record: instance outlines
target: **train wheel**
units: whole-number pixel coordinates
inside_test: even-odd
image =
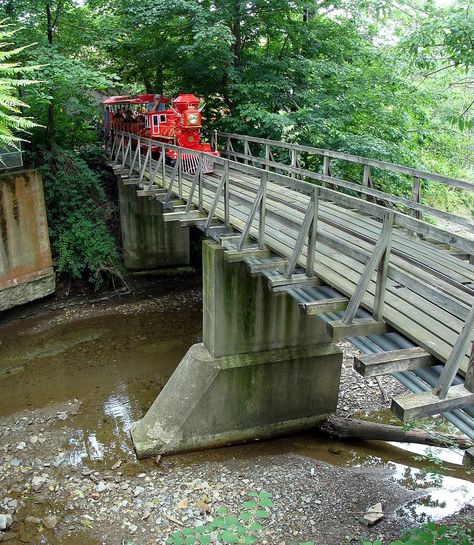
[[[166,155],[165,161],[166,165],[173,167],[174,167],[176,163],[176,159],[172,159],[167,156]]]

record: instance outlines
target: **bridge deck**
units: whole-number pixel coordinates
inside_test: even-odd
[[[417,238],[405,230],[397,229],[394,233],[392,245],[393,250],[385,297],[384,318],[386,322],[442,361],[446,363],[474,300],[474,266],[462,260],[445,247]],[[375,219],[331,202],[320,202],[315,262],[315,274],[326,284],[349,296],[353,294],[364,267],[352,250],[370,254],[381,232],[381,223]],[[265,245],[276,253],[289,259],[295,246],[309,200],[309,196],[270,182],[267,186],[265,230]],[[231,171],[229,188],[230,224],[239,231],[243,230],[260,184],[259,179],[243,173]],[[222,170],[218,166],[214,174],[203,176],[202,201],[203,210],[210,211]],[[374,303],[375,274],[363,299],[363,306],[372,312]],[[182,198],[187,201],[191,190],[192,176],[183,175]],[[224,197],[220,196],[214,214],[217,219],[224,220]],[[397,272],[403,273],[418,289],[411,288],[401,283]],[[298,264],[306,267],[307,245],[305,243]],[[258,238],[258,212],[249,235]],[[460,369],[466,370],[469,355],[466,353]],[[166,187],[170,180],[171,170],[168,166]],[[196,193],[192,198],[195,205],[200,203]]]

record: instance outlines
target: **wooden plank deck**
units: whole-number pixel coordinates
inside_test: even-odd
[[[454,255],[448,246],[420,239],[406,229],[396,228],[393,232],[383,315],[385,321],[441,361],[446,362],[474,301],[474,266]],[[352,296],[381,232],[382,223],[377,217],[368,215],[365,202],[344,195],[333,199],[340,202],[319,201],[314,273],[325,283],[348,297]],[[228,199],[229,224],[238,231],[243,232],[262,180],[234,163],[229,172],[229,183],[215,204],[215,194],[224,173],[223,167],[217,165],[213,174],[200,176],[202,183],[197,184],[196,177],[184,174],[181,178],[182,198],[187,201],[191,192],[194,207],[201,205],[204,219],[208,211],[213,209],[216,220],[224,221],[226,216],[225,203]],[[291,259],[310,199],[309,195],[290,188],[291,180],[287,184],[270,181],[266,184],[264,241],[266,247],[287,260]],[[374,307],[376,286],[374,274],[362,299],[362,306],[371,312]],[[258,240],[260,219],[260,211],[256,210],[255,218],[247,233]],[[156,161],[150,161],[150,169],[156,176],[154,188],[164,184],[161,179],[162,168],[156,168]],[[297,264],[305,269],[309,244],[305,243]],[[164,187],[168,187],[173,169],[167,166]],[[469,355],[465,354],[460,368],[466,371]],[[178,189],[176,179],[172,190],[176,194]]]

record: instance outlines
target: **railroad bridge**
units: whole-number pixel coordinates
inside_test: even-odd
[[[402,421],[440,413],[474,440],[474,365],[472,347],[474,332],[474,226],[472,221],[425,205],[421,198],[422,181],[447,185],[459,191],[473,192],[474,184],[385,162],[305,146],[226,133],[211,133],[212,144],[222,150],[220,158],[118,131],[107,143],[112,165],[119,179],[120,205],[126,263],[132,268],[188,263],[189,257],[189,226],[196,226],[207,235],[203,243],[203,342],[192,346],[145,416],[133,425],[132,436],[139,457],[251,440],[315,426],[325,414],[336,411],[342,356],[336,342],[346,338],[362,353],[355,358],[355,369],[365,377],[392,374],[413,393],[392,399],[392,410]],[[384,171],[411,182],[412,198],[399,197],[375,189],[377,176]],[[335,175],[342,162],[360,174],[360,184]],[[176,150],[178,158],[174,165],[167,165],[166,150]],[[158,154],[151,152],[158,145],[162,152]]]

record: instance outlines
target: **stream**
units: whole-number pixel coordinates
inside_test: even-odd
[[[47,310],[23,319],[13,319],[0,328],[0,424],[6,426],[18,419],[29,419],[27,414],[51,409],[58,418],[52,418],[51,426],[58,429],[64,424],[55,406],[72,402],[74,407],[67,418],[67,432],[61,443],[55,445],[62,466],[82,471],[85,467],[99,472],[101,467],[110,467],[119,460],[124,461],[129,475],[143,474],[154,462],[136,460],[129,435],[130,424],[144,414],[189,347],[201,339],[202,329],[200,293],[197,289],[180,286],[174,291],[160,286],[156,291],[144,296],[62,310]],[[461,454],[443,449],[433,449],[429,451],[446,460],[444,467],[437,475],[426,471],[427,462],[417,457],[428,449],[414,445],[401,445],[378,442],[341,442],[308,433],[262,442],[172,456],[172,467],[189,468],[196,464],[216,463],[226,465],[227,461],[291,455],[344,468],[359,468],[365,471],[383,471],[389,480],[417,494],[397,509],[396,516],[414,523],[436,520],[453,515],[474,502],[474,483],[461,466]],[[392,417],[387,413],[380,413],[375,417],[386,422]],[[0,479],[0,499],[6,494]],[[41,543],[63,543],[47,539]],[[22,517],[29,513],[23,509]]]

